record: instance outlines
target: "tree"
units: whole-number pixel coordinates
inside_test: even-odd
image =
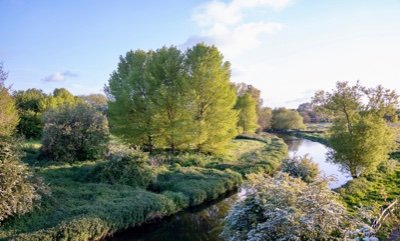
[[[78,104],[75,106],[67,105],[63,105],[55,109],[51,109],[44,114],[44,126],[42,138],[42,146],[41,151],[43,156],[51,160],[69,162],[99,159],[104,156],[109,136],[108,127],[108,123],[106,117],[91,107],[85,104]]]
[[[106,89],[109,99],[109,114],[111,129],[113,133],[131,144],[140,146],[151,151],[154,147],[158,148],[183,149],[195,149],[208,152],[214,152],[222,150],[226,143],[235,135],[237,116],[233,108],[236,98],[234,91],[229,82],[230,74],[229,63],[223,61],[223,57],[215,47],[209,47],[199,44],[190,49],[184,54],[175,47],[164,47],[155,51],[144,52],[140,50],[128,52],[125,57],[121,57],[117,70],[112,74]]]
[[[190,108],[192,100],[191,91],[191,87],[188,82],[184,67],[184,55],[175,47],[163,47],[154,53],[152,60],[149,64],[149,75],[152,81],[157,87],[151,100],[156,111],[154,118],[160,131],[158,139],[159,145],[169,147],[173,152],[177,149],[189,149],[191,141],[194,137],[193,132],[194,125],[193,118],[193,112]]]
[[[191,107],[195,112],[194,117],[195,127],[194,129],[196,138],[194,139],[197,149],[201,151],[212,152],[223,152],[229,141],[236,135],[237,113],[233,108],[236,101],[235,89],[230,85],[230,63],[223,60],[222,55],[215,46],[207,46],[203,44],[198,44],[186,52],[186,61],[185,65],[188,76],[188,82],[192,89],[193,97]]]
[[[46,94],[44,94],[42,90],[32,88],[27,90],[14,91],[13,96],[16,102],[20,118],[20,121],[17,127],[17,131],[21,134],[28,138],[39,138],[41,134],[43,128],[41,103],[46,100]]]
[[[60,106],[67,105],[69,105],[74,106],[78,104],[83,103],[83,100],[76,96],[75,96],[66,89],[64,88],[56,88],[53,92],[53,94],[44,99],[40,104],[41,107],[40,107],[43,112],[52,108],[56,108]]]
[[[85,103],[92,107],[98,111],[103,112],[101,113],[106,114],[107,110],[107,99],[105,95],[101,94],[91,94],[87,95],[83,95],[79,96],[83,101]]]
[[[271,125],[273,129],[281,130],[294,129],[304,129],[305,127],[302,116],[296,111],[287,109],[282,107],[283,108],[278,108],[273,110],[272,115],[272,121]]]
[[[254,133],[259,126],[258,127],[257,120],[258,122],[257,109],[256,102],[250,94],[246,93],[244,95],[240,96],[238,96],[237,101],[235,107],[235,109],[239,111],[238,120],[238,127],[240,128],[240,132],[247,133]]]
[[[159,130],[153,117],[157,111],[152,100],[155,95],[156,86],[149,74],[149,64],[154,54],[153,50],[148,52],[140,50],[126,52],[125,57],[120,56],[120,61],[118,65],[118,69],[111,74],[108,85],[105,90],[110,100],[108,104],[109,114],[109,119],[112,133],[133,145],[143,146],[151,151],[155,145],[154,140],[159,134]]]
[[[272,114],[272,109],[268,107],[262,107],[259,112],[258,124],[260,125],[260,128],[262,131],[271,128]]]
[[[398,95],[393,91],[385,89],[381,86],[368,89],[362,86],[358,83],[352,86],[347,82],[337,82],[336,88],[330,92],[318,91],[313,98],[313,102],[321,112],[334,118],[330,134],[329,142],[333,149],[329,155],[330,159],[334,162],[341,164],[343,169],[350,172],[354,179],[364,172],[369,172],[374,170],[379,163],[388,159],[388,155],[395,146],[394,135],[384,119],[395,120],[395,111],[398,106]]]
[[[318,180],[309,184],[305,183],[301,179],[291,177],[287,174],[279,173],[272,177],[263,176],[260,174],[253,174],[249,176],[249,190],[251,190],[244,199],[235,204],[229,213],[225,220],[225,227],[222,235],[229,241],[241,241],[246,240],[250,241],[289,240],[345,240],[346,232],[352,226],[360,223],[348,215],[345,208],[337,199],[337,195],[328,188],[327,181],[323,180]]]
[[[4,86],[4,81],[7,79],[8,73],[3,70],[3,65],[4,64],[0,63],[0,136],[9,136],[13,134],[17,125],[18,125],[19,119],[17,108],[16,108],[14,99],[12,97],[9,93],[9,89]]]

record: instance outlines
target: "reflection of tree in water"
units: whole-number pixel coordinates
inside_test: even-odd
[[[294,153],[298,152],[299,148],[302,144],[302,140],[294,137],[285,137],[284,140],[285,142],[288,146],[288,151]]]
[[[191,209],[165,219],[161,222],[147,225],[139,228],[135,228],[126,231],[111,238],[107,239],[107,241],[172,241],[170,240],[179,241],[224,241],[220,236],[223,228],[223,220],[236,200],[238,195],[236,194],[229,197],[206,205]]]

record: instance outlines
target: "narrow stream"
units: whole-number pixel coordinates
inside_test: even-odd
[[[152,224],[143,225],[143,226],[126,230],[106,239],[106,241],[199,241],[224,241],[220,236],[223,226],[223,220],[229,211],[230,207],[244,194],[240,191],[226,196],[207,204],[198,207],[185,210],[163,220]],[[327,147],[319,143],[284,135],[279,136],[284,139],[289,148],[289,156],[308,154],[318,165],[323,175],[331,176],[332,175],[336,177],[336,181],[330,183],[330,188],[335,188],[340,186],[347,182],[350,178],[346,175],[340,172],[339,168],[334,164],[326,162]]]

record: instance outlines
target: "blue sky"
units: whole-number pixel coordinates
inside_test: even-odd
[[[336,81],[343,80],[354,82],[359,80],[366,86],[382,85],[400,91],[400,0],[226,0],[202,1],[198,0],[148,1],[124,1],[86,0],[56,1],[0,0],[0,21],[2,25],[0,40],[0,57],[9,73],[8,84],[14,89],[40,88],[50,93],[55,87],[65,87],[77,94],[97,93],[101,92],[111,72],[116,69],[119,56],[132,49],[155,49],[165,45],[176,45],[183,49],[201,41],[218,46],[228,61],[232,62],[232,81],[249,83],[261,89],[265,105],[274,107],[281,106],[295,107],[300,103],[308,101],[316,89],[332,89]]]

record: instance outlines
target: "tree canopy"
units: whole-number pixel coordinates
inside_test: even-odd
[[[210,47],[203,44],[199,44],[183,53],[175,47],[164,47],[155,51],[129,51],[125,56],[120,58],[117,70],[112,73],[106,92],[109,97],[109,115],[112,132],[129,143],[150,149],[157,148],[184,149],[194,149],[213,152],[223,151],[225,145],[236,133],[237,112],[233,109],[236,99],[234,91],[230,84],[230,64],[223,61],[223,57],[215,47]]]
[[[358,81],[356,85],[351,85],[347,82],[338,82],[335,89],[330,92],[318,91],[313,98],[313,102],[321,112],[325,113],[333,118],[333,124],[330,130],[330,137],[329,142],[333,149],[330,155],[331,161],[341,164],[344,170],[349,171],[354,178],[366,171],[373,171],[379,163],[388,159],[388,154],[393,150],[395,143],[394,135],[385,120],[390,121],[396,121],[396,110],[398,107],[398,96],[396,92],[379,86],[375,88],[364,88]]]
[[[256,102],[252,96],[248,93],[238,96],[235,108],[239,111],[238,126],[241,132],[246,133],[254,133],[259,126],[258,124],[257,107]]]
[[[273,109],[272,114],[271,128],[279,130],[296,129],[304,129],[305,127],[302,116],[296,111],[287,109],[282,107],[282,108]]]

